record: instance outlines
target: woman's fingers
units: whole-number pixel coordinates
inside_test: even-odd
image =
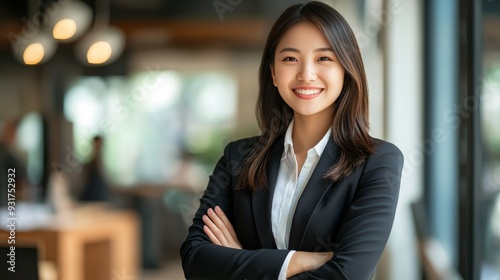
[[[334,254],[333,252],[314,252],[296,251],[292,256],[287,271],[286,277],[288,278],[306,271],[314,270],[322,266],[332,258]]]
[[[219,206],[216,206],[214,211],[221,220],[226,227],[229,232],[234,240],[239,242],[237,236],[231,223],[225,214]]]
[[[215,211],[212,208],[208,209],[207,214],[203,216],[203,220],[205,224],[208,228],[212,234],[222,246],[234,248],[241,249],[242,247],[238,240],[237,236],[232,225],[229,220],[220,207],[216,206]],[[211,240],[215,245],[216,243],[212,239]]]
[[[228,222],[229,224],[224,223],[220,216],[212,209],[209,209],[207,212],[210,219],[217,227],[217,228],[221,233],[223,237],[218,237],[221,242],[223,246],[234,248],[241,248],[238,241],[237,240],[231,232],[227,225],[232,229],[232,225]],[[220,211],[224,217],[225,217],[224,212]],[[216,231],[213,232],[217,235]],[[227,221],[227,216],[226,219]]]
[[[222,246],[227,246],[228,242],[227,242],[226,238],[223,233],[217,225],[213,222],[209,216],[205,215],[202,218],[205,224],[209,229]]]
[[[230,231],[227,226],[213,209],[209,208],[207,212],[209,217],[211,220],[218,228],[222,233],[224,236],[226,240],[233,239],[233,237],[230,232]],[[223,244],[226,246],[229,244]]]
[[[205,233],[208,236],[212,243],[217,245],[221,245],[220,241],[217,238],[206,224],[203,228]]]

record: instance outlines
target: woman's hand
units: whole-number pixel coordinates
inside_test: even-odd
[[[226,247],[238,249],[243,249],[239,241],[231,223],[222,210],[218,205],[214,209],[210,208],[208,209],[207,214],[202,217],[204,224],[204,231],[210,239],[212,243]]]
[[[220,207],[216,205],[215,209],[209,208],[207,214],[202,217],[205,224],[204,227],[204,231],[210,239],[212,243],[226,247],[238,249],[242,249],[242,246],[239,241],[232,225]],[[332,258],[334,253],[332,252],[314,252],[296,251],[292,257],[289,264],[286,276],[288,278],[303,272],[314,270],[320,267]]]
[[[290,261],[286,275],[286,278],[289,278],[300,273],[317,269],[323,265],[333,257],[334,253],[332,252],[314,252],[296,251]]]

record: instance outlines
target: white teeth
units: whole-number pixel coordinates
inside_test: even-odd
[[[294,91],[299,94],[302,95],[312,95],[320,93],[323,90],[321,89],[295,89]]]

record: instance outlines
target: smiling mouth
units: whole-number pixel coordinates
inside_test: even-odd
[[[300,95],[305,95],[307,96],[316,95],[322,92],[324,90],[321,88],[317,88],[319,89],[293,89],[293,92]]]

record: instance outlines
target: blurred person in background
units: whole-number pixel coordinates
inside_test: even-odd
[[[14,187],[8,187],[15,189],[15,193],[11,193],[15,196],[15,201],[23,200],[29,197],[28,193],[28,181],[26,177],[26,169],[21,156],[16,148],[16,138],[18,121],[15,119],[8,119],[4,121],[0,142],[0,181],[1,179],[0,188],[0,206],[6,206],[8,201],[8,194],[7,190],[8,184],[8,178],[14,178]],[[16,175],[14,177],[8,175],[10,174],[8,173]]]
[[[369,136],[367,84],[362,58],[355,36],[345,19],[333,8],[321,2],[293,5],[286,10],[274,24],[268,37],[259,72],[260,91],[257,103],[257,117],[263,136],[234,141],[228,144],[210,179],[186,239],[181,248],[182,263],[186,279],[357,279],[371,279],[391,231],[399,194],[403,157],[399,149],[392,144]]]
[[[111,199],[109,185],[106,179],[102,163],[102,154],[103,138],[100,136],[95,136],[92,140],[93,148],[93,152],[90,161],[83,166],[82,179],[82,188],[81,190],[80,201],[86,202],[97,201],[108,201]]]

